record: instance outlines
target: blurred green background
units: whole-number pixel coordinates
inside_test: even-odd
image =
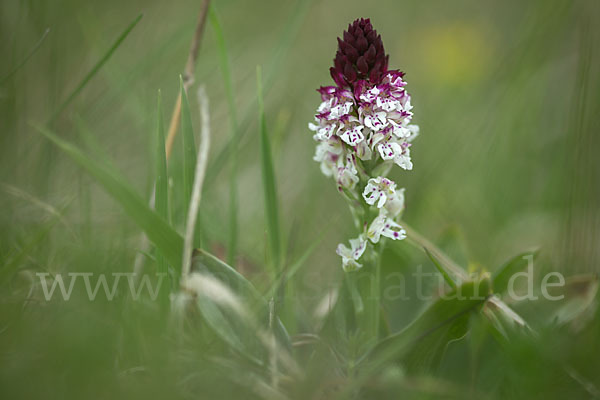
[[[266,249],[265,222],[261,180],[255,73],[258,64],[264,72],[267,125],[272,142],[279,197],[282,238],[288,261],[296,259],[324,231],[323,237],[298,276],[296,333],[311,329],[309,316],[317,300],[310,293],[323,293],[342,279],[341,264],[334,247],[354,235],[351,217],[331,180],[323,177],[312,158],[315,144],[307,127],[320,100],[315,88],[332,83],[328,71],[336,50],[336,39],[354,18],[370,17],[390,56],[390,67],[404,70],[421,134],[412,147],[414,171],[394,170],[392,177],[407,193],[405,220],[452,255],[464,267],[492,270],[509,257],[534,246],[542,249],[535,267],[540,271],[561,271],[565,276],[600,271],[600,164],[597,159],[600,106],[599,1],[494,0],[418,1],[222,1],[214,1],[228,46],[238,118],[241,126],[239,174],[239,243],[237,268],[262,288]],[[91,398],[138,396],[173,396],[180,366],[168,369],[160,383],[126,378],[138,358],[149,357],[159,370],[164,360],[151,355],[162,345],[159,323],[153,319],[151,308],[135,311],[145,315],[143,322],[132,322],[125,301],[43,304],[28,292],[36,271],[130,271],[139,245],[139,230],[121,211],[119,207],[82,171],[29,125],[45,123],[134,18],[143,11],[142,20],[84,89],[56,118],[51,126],[63,138],[84,147],[90,135],[97,142],[85,151],[105,154],[145,199],[150,195],[153,181],[157,90],[162,90],[165,119],[170,119],[201,1],[29,1],[5,0],[0,3],[0,259],[4,265],[0,335],[0,389],[4,398],[81,396]],[[196,69],[196,83],[190,94],[195,130],[201,127],[194,88],[203,83],[209,96],[213,142],[201,213],[203,241],[212,252],[224,256],[229,235],[229,165],[226,156],[231,124],[214,30],[207,24]],[[575,341],[566,330],[539,343],[541,354],[524,345],[511,351],[532,364],[521,363],[530,385],[519,386],[530,396],[570,393],[572,383],[552,382],[561,388],[539,392],[555,376],[541,368],[551,359],[558,364],[571,359],[588,379],[598,381],[598,322]],[[200,396],[190,377],[180,395],[227,399],[230,388],[205,386]],[[389,308],[392,327],[399,330],[417,310],[415,304]],[[428,264],[424,257],[407,253],[385,267],[390,271]],[[497,356],[481,373],[489,375],[514,363]],[[453,366],[469,362],[449,351],[445,377],[452,380]],[[170,170],[177,176],[181,143],[178,137]],[[24,66],[11,74],[34,48],[48,27],[50,32]],[[219,380],[205,371],[196,382],[215,382]],[[519,398],[500,390],[500,398]],[[127,354],[115,362],[114,353]]]

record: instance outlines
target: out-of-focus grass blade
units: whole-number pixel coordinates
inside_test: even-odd
[[[327,231],[327,229],[324,229],[297,259],[296,261],[280,273],[278,279],[274,280],[269,288],[266,293],[266,297],[270,298],[275,295],[277,289],[287,281],[293,278],[299,270],[306,262],[310,256],[314,251],[322,242],[323,237]],[[329,228],[334,225],[333,224],[329,224],[325,225]]]
[[[79,115],[74,115],[74,122],[77,128],[77,132],[82,140],[82,142],[85,151],[92,154],[96,159],[104,164],[108,168],[115,170],[117,169],[112,163],[108,154],[97,139],[97,137],[90,127]]]
[[[4,78],[0,79],[0,85],[2,85],[24,66],[27,62],[37,51],[47,36],[50,31],[50,28],[47,28],[42,36],[23,60],[11,71],[7,74]]]
[[[503,303],[500,300],[498,296],[493,296],[485,304],[481,311],[481,315],[484,325],[487,326],[493,337],[501,344],[506,344],[514,335],[523,334],[527,334],[532,332],[527,324],[517,315]]]
[[[108,60],[142,18],[144,14],[139,14],[121,34],[105,54],[94,66],[62,104],[56,110],[48,121],[50,125],[58,116],[73,100]]]
[[[548,321],[551,324],[563,325],[572,322],[585,315],[589,311],[594,312],[598,301],[597,296],[599,285],[599,279],[597,275],[593,274],[587,274],[567,278],[566,285],[554,287],[548,287],[548,293],[556,299],[563,298],[554,302],[558,305],[549,316]]]
[[[95,161],[87,157],[77,148],[71,144],[62,140],[49,130],[43,127],[34,126],[45,136],[98,181],[105,190],[109,194],[122,206],[128,216],[132,218],[164,255],[171,265],[181,265],[181,260],[183,249],[183,238],[163,219],[152,210],[146,204],[119,175]]]
[[[3,260],[3,264],[0,270],[0,286],[7,282],[18,270],[21,264],[31,251],[38,247],[41,242],[45,240],[47,236],[55,225],[60,222],[69,204],[67,204],[56,213],[51,214],[50,219],[41,225],[41,227],[34,233],[30,235],[30,239],[20,246],[16,252]]]
[[[167,167],[165,147],[165,142],[164,123],[162,110],[161,91],[158,92],[157,109],[157,142],[156,165],[155,209],[157,214],[166,221],[168,221],[168,184]]]
[[[268,304],[252,284],[244,277],[227,264],[210,254],[202,250],[197,250],[192,260],[192,273],[197,272],[209,274],[223,284],[239,297],[256,318],[260,325],[266,330],[268,326],[269,318]],[[217,334],[222,335],[224,339],[234,347],[241,343],[248,350],[255,347],[255,332],[233,331],[229,330],[228,325],[237,325],[233,320],[227,325],[220,324],[226,317],[222,315],[212,315],[217,312],[214,305],[201,306],[202,312]],[[283,345],[289,348],[290,344],[289,336],[278,318],[272,329],[275,336]]]
[[[185,215],[187,214],[187,210],[191,197],[195,172],[196,162],[196,149],[189,102],[183,83],[182,77],[180,75],[180,93],[182,101],[181,114],[181,124],[183,147],[183,177],[184,205]]]
[[[261,69],[259,65],[257,68],[257,88],[259,119],[260,140],[261,150],[261,166],[263,182],[265,206],[265,214],[267,218],[267,233],[269,240],[269,246],[271,254],[271,262],[273,266],[275,275],[280,269],[281,257],[278,206],[276,187],[276,183],[269,138],[267,133],[262,90],[262,84]]]
[[[312,5],[313,0],[297,0],[292,12],[291,12],[285,28],[279,37],[281,38],[274,51],[272,57],[267,65],[269,67],[265,69],[265,87],[270,87],[276,77],[283,69],[281,65],[286,56],[286,54],[292,46],[295,39],[298,34],[308,12]]]
[[[470,280],[467,272],[453,261],[447,255],[431,242],[411,227],[404,221],[400,221],[401,224],[407,232],[407,237],[406,242],[422,250],[426,249],[438,260],[439,264],[446,272],[450,276],[454,276],[454,277],[458,283]],[[391,246],[392,250],[398,252],[398,246],[403,244],[400,242],[395,242],[395,245]]]
[[[438,270],[440,272],[447,283],[452,289],[456,290],[457,288],[456,282],[450,277],[446,270],[441,265],[437,259],[431,253],[427,248],[423,248],[428,256],[432,262]]]
[[[230,121],[230,135],[229,148],[227,153],[231,160],[230,183],[230,202],[229,206],[230,232],[229,245],[227,251],[227,257],[228,261],[231,265],[235,265],[235,255],[237,250],[238,232],[238,169],[239,147],[239,126],[237,118],[237,109],[233,92],[233,85],[228,51],[226,42],[218,14],[213,3],[211,3],[208,16],[216,37],[217,46],[219,53],[220,67],[222,72],[228,106]]]
[[[157,98],[157,141],[156,164],[156,170],[154,194],[155,196],[154,202],[155,210],[159,217],[165,221],[169,221],[168,200],[168,184],[167,167],[165,147],[165,141],[164,124],[162,110],[161,92],[159,90]],[[159,273],[168,274],[168,267],[167,262],[161,250],[157,247],[156,254],[157,269]],[[167,294],[167,291],[160,292]]]
[[[515,256],[509,260],[495,273],[492,281],[493,283],[494,292],[500,294],[506,291],[511,277],[516,273],[521,271],[527,267],[529,262],[533,262],[539,253],[538,249],[531,251],[526,251]]]
[[[284,60],[291,48],[293,42],[296,37],[312,3],[312,0],[298,0],[294,9],[290,14],[284,29],[279,36],[280,40],[274,48],[271,54],[269,61],[265,64],[267,68],[267,74],[264,87],[267,93],[279,74],[284,73],[285,69],[279,67],[282,60]],[[234,146],[233,142],[228,142],[227,144],[213,160],[208,171],[206,179],[206,184],[210,187],[212,183],[217,177],[219,173],[226,164],[228,157]],[[245,111],[242,118],[241,127],[246,127],[253,114],[252,112],[253,103]],[[238,141],[243,139],[244,130],[240,130]],[[238,145],[236,140],[236,146]]]

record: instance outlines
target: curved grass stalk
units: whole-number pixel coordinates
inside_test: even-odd
[[[193,248],[194,235],[201,197],[203,184],[205,175],[210,145],[210,125],[208,100],[205,89],[202,85],[197,92],[200,107],[200,111],[202,120],[201,137],[198,153],[191,199],[188,212],[182,259],[182,278],[185,279],[189,273],[191,265],[191,260]]]

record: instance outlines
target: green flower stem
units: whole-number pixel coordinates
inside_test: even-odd
[[[386,242],[383,237],[376,246],[369,242],[363,256],[363,268],[359,271],[346,273],[346,281],[351,297],[358,328],[368,347],[377,343],[379,336],[381,301],[381,256]],[[362,200],[359,192],[344,190],[343,193],[347,200],[356,228],[360,234],[364,231],[366,224],[374,219],[376,215],[375,211]],[[361,189],[367,183],[362,180],[356,186]]]
[[[365,306],[362,315],[357,315],[358,326],[361,332],[364,336],[365,344],[371,346],[377,343],[379,336],[381,301],[381,256],[385,242],[383,240],[375,246],[369,245],[368,254],[362,269],[358,272],[359,276],[359,293]]]

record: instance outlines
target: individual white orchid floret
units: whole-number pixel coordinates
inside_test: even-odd
[[[382,208],[386,202],[387,199],[395,195],[395,191],[396,185],[394,182],[387,178],[379,176],[378,178],[370,178],[363,192],[363,197],[368,204],[373,206],[376,202],[378,208]]]
[[[344,164],[340,162],[337,172],[337,180],[339,187],[350,189],[354,189],[354,188],[359,181],[359,177],[357,175],[357,171],[354,159],[352,155],[348,154],[346,157],[346,163]]]
[[[387,117],[385,112],[377,112],[372,115],[366,115],[364,118],[364,124],[373,131],[377,132],[385,128],[388,124]]]
[[[337,254],[342,257],[342,264],[344,271],[353,271],[359,269],[363,265],[357,262],[365,251],[367,245],[367,241],[362,234],[358,238],[349,240],[351,248],[346,247],[344,244],[339,244],[336,250]]]
[[[333,123],[332,124],[316,125],[309,122],[309,129],[317,133],[312,137],[318,141],[322,141],[330,139],[332,135],[334,135],[339,129],[337,124]]]
[[[342,145],[339,139],[336,138],[331,140],[322,142],[317,145],[315,154],[313,158],[316,161],[321,163],[321,171],[326,176],[332,176],[337,170],[341,160],[343,151]]]
[[[363,137],[362,131],[365,127],[362,125],[358,125],[344,131],[340,136],[343,141],[349,145],[354,146],[360,143],[364,140],[364,135]]]
[[[365,101],[363,102],[371,103],[377,98],[381,91],[380,91],[376,86],[369,90],[368,90],[360,96],[360,100]]]
[[[405,188],[401,188],[396,190],[393,196],[390,196],[387,200],[385,204],[385,208],[387,211],[389,216],[394,217],[398,216],[405,208],[405,198],[404,194]]]
[[[353,102],[346,102],[342,104],[339,104],[331,108],[330,113],[328,117],[329,120],[333,120],[349,114],[352,109]]]
[[[406,231],[397,223],[391,218],[387,216],[386,212],[382,211],[372,222],[367,231],[367,238],[374,244],[378,243],[382,235],[395,240],[403,240],[406,236]]]
[[[392,131],[395,136],[401,139],[410,137],[412,132],[410,126],[406,127],[402,125],[402,124],[390,119],[389,121],[391,126],[392,126]],[[417,130],[418,132],[418,128],[417,126]]]
[[[330,110],[334,100],[334,98],[331,98],[327,100],[320,103],[319,108],[318,106],[317,111],[320,115],[320,113],[327,112]]]
[[[410,155],[410,150],[408,142],[407,144],[402,146],[402,151],[401,153],[397,153],[394,158],[394,163],[406,170],[412,170],[413,166]]]
[[[382,109],[387,112],[394,111],[398,111],[402,110],[402,106],[401,102],[392,98],[384,98],[378,97],[376,101],[377,107]]]
[[[420,129],[418,125],[411,124],[413,125],[408,125],[407,128],[410,132],[410,134],[406,140],[409,142],[410,142],[416,138],[419,135]]]
[[[408,141],[401,143],[403,144],[398,143],[395,139],[389,137],[389,139],[378,144],[377,148],[383,160],[393,160],[395,164],[406,170],[411,170],[413,166],[410,155],[410,145]]]
[[[378,144],[377,148],[383,160],[392,160],[398,155],[402,153],[402,146],[394,140],[387,140]]]

